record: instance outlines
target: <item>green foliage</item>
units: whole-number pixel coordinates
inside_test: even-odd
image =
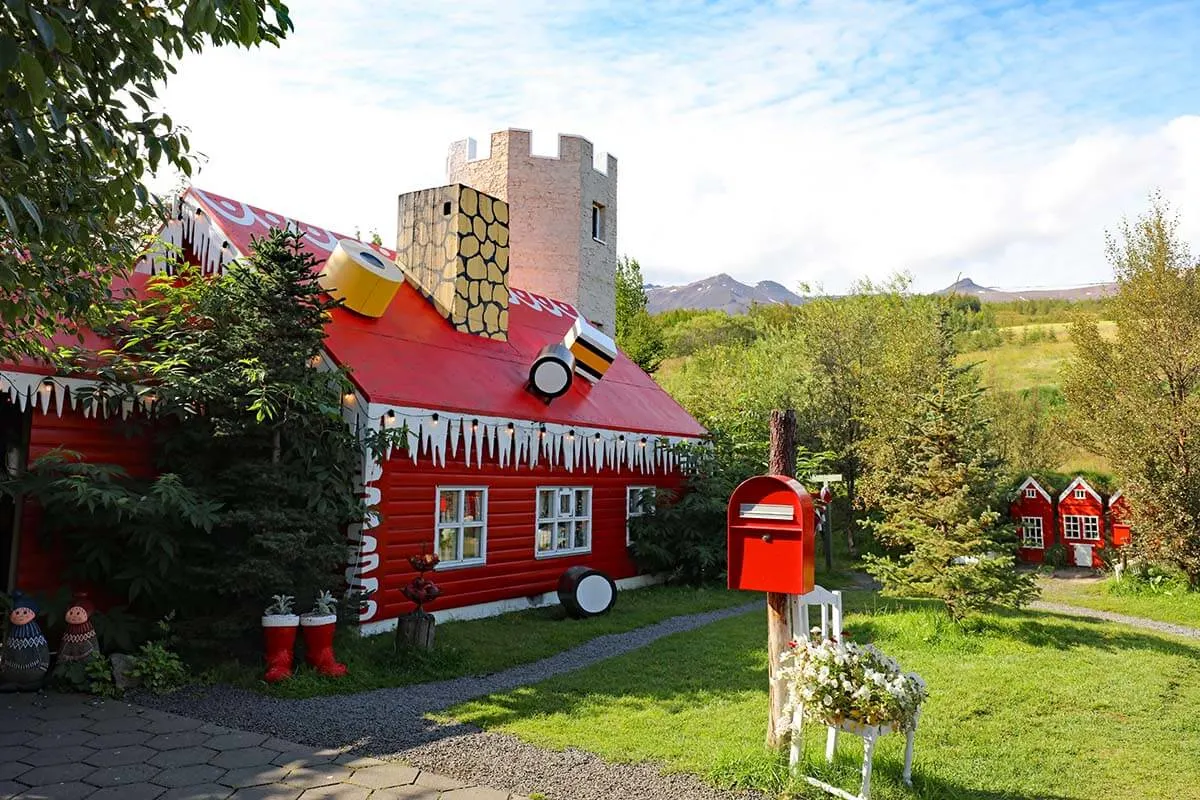
[[[979,380],[971,369],[953,366],[948,330],[944,332],[937,378],[903,420],[897,434],[873,438],[868,449],[872,471],[867,479],[879,513],[870,523],[879,542],[890,549],[890,555],[864,557],[868,571],[882,581],[886,594],[938,598],[956,621],[993,603],[1019,606],[1037,594],[1032,578],[1015,570],[1015,537],[1012,527],[990,505],[996,493],[999,462],[993,451],[988,421],[981,413]]]
[[[700,312],[684,316],[672,311],[674,319],[662,314],[653,319],[661,326],[665,353],[667,357],[689,356],[707,348],[718,346],[736,347],[748,345],[760,336],[757,317],[750,315],[732,315],[723,311],[713,310]]]
[[[1200,266],[1178,234],[1178,222],[1164,199],[1153,194],[1148,211],[1133,222],[1126,221],[1108,238],[1107,255],[1117,275],[1118,293],[1110,302],[1111,317],[1117,324],[1117,337],[1112,340],[1102,337],[1095,319],[1081,318],[1071,331],[1078,350],[1064,372],[1064,390],[1069,402],[1073,428],[1083,443],[1108,458],[1129,502],[1135,551],[1151,559],[1173,563],[1186,574],[1191,585],[1200,589],[1200,428]]]
[[[188,672],[181,658],[172,649],[176,642],[176,638],[170,626],[175,613],[171,612],[157,623],[157,639],[144,642],[133,656],[129,676],[136,679],[142,687],[155,694],[161,694],[172,691],[184,685],[188,679]]]
[[[1055,542],[1054,544],[1047,546],[1043,554],[1043,563],[1048,566],[1054,569],[1060,569],[1066,566],[1067,562],[1067,551],[1064,545],[1060,542]]]
[[[664,356],[664,347],[658,325],[646,312],[646,298],[640,266],[637,260],[625,256],[618,260],[615,281],[616,306],[615,329],[615,341],[627,356],[646,372],[655,372]]]
[[[143,241],[135,234],[155,217],[155,205],[142,182],[159,168],[175,168],[190,176],[193,164],[187,131],[158,109],[157,91],[185,55],[228,43],[248,48],[264,43],[276,44],[293,28],[285,5],[277,0],[164,0],[154,3],[55,3],[33,0],[0,4],[0,88],[6,112],[0,116],[0,318],[0,354],[46,355],[47,336],[65,325],[85,318],[94,302],[103,297],[114,271],[100,264],[132,264]]]
[[[1053,469],[1061,462],[1065,449],[1062,428],[1066,405],[1059,390],[1040,388],[1014,391],[992,390],[985,395],[981,403],[982,409],[992,421],[993,439],[997,454],[1003,463],[1005,474],[1019,481],[1031,474],[1043,474]]]

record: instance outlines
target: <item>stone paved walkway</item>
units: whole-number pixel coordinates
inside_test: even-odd
[[[399,762],[353,756],[336,749],[319,749],[117,701],[93,699],[87,696],[40,693],[0,695],[0,800],[288,800],[525,800],[503,791],[467,784]]]

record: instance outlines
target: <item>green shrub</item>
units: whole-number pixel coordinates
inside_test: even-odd
[[[1053,569],[1058,569],[1064,567],[1067,562],[1067,552],[1065,547],[1060,543],[1054,543],[1045,549],[1044,554],[1043,563],[1049,566]]]
[[[142,687],[156,694],[162,694],[181,687],[187,682],[188,672],[181,658],[171,648],[175,641],[170,625],[174,617],[173,613],[168,615],[157,624],[159,640],[144,642],[133,656],[130,676],[138,681]]]

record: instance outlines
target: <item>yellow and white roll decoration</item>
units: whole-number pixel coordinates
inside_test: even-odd
[[[347,308],[365,316],[376,318],[383,316],[399,288],[405,281],[404,273],[397,264],[369,246],[355,240],[341,239],[329,256],[319,279],[320,285],[335,298],[342,300]]]
[[[578,317],[574,324],[565,336],[564,343],[575,357],[575,372],[593,383],[597,383],[603,376],[616,358],[617,350],[612,339],[587,322],[583,317]]]

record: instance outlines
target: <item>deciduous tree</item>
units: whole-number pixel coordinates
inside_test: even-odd
[[[618,261],[616,275],[616,302],[615,335],[616,342],[625,354],[647,372],[654,372],[663,358],[664,346],[660,330],[646,310],[647,301],[640,266],[637,260],[625,256]]]

